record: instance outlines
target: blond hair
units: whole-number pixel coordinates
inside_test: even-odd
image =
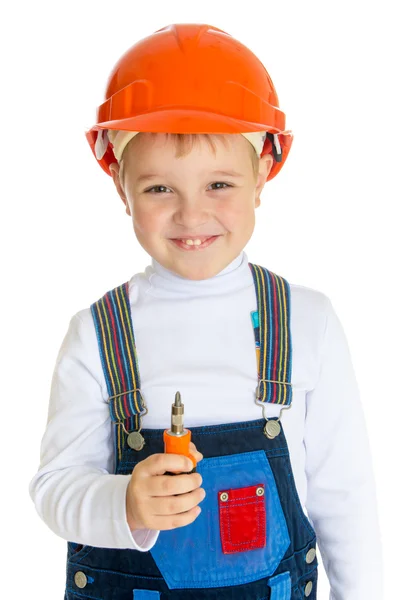
[[[216,154],[216,148],[215,139],[221,139],[225,146],[227,141],[223,134],[197,133],[190,133],[186,134],[178,133],[166,133],[167,138],[168,140],[168,136],[174,140],[176,149],[175,157],[180,158],[189,154],[200,138],[205,139],[213,153],[215,157]],[[257,180],[260,159],[257,154],[253,146],[249,142],[254,179]],[[124,167],[123,156],[120,161],[120,180],[123,181],[123,171]],[[159,134],[155,132],[146,132],[151,134],[153,137]]]

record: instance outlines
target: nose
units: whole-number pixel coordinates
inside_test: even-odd
[[[175,222],[186,230],[194,230],[210,220],[210,213],[211,209],[207,202],[207,200],[203,198],[196,198],[193,197],[189,198],[181,198],[176,208],[174,218]]]

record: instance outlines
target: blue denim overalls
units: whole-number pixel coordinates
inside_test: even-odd
[[[202,477],[206,496],[201,504],[202,512],[191,525],[161,532],[151,551],[144,552],[128,549],[108,549],[68,543],[66,590],[64,600],[192,600],[289,600],[316,599],[317,583],[316,534],[303,510],[296,490],[287,443],[278,417],[191,428],[193,442],[204,457],[197,467]],[[147,410],[140,388],[140,382],[127,282],[106,294],[91,307],[97,334],[100,354],[108,388],[111,420],[116,424],[115,444],[116,474],[130,474],[137,463],[152,454],[164,452],[162,429],[141,429],[143,415]],[[283,410],[290,408],[292,397],[291,378],[290,289],[287,281],[264,268],[248,263],[254,279],[258,310],[252,313],[259,373],[256,401],[265,408],[265,402],[281,404]],[[138,430],[145,440],[144,447],[137,449]]]

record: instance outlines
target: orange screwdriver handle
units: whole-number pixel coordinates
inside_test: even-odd
[[[164,444],[164,449],[165,453],[169,453],[178,454],[186,456],[192,460],[193,466],[193,470],[190,472],[196,472],[196,467],[197,463],[194,457],[190,452],[189,448],[191,440],[191,431],[186,429],[186,434],[178,436],[170,435],[166,429],[163,434]]]

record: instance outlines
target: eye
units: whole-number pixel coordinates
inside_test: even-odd
[[[222,185],[227,187],[231,187],[233,186],[224,182],[216,182],[212,184],[209,185]],[[220,187],[215,189],[227,189],[224,187],[225,188]]]
[[[145,190],[145,193],[151,193],[160,194],[165,193],[165,190],[169,190],[170,189],[165,186],[161,185],[157,185],[152,187],[147,190]],[[224,182],[215,182],[209,185],[214,186],[224,186],[226,187],[222,187],[214,188],[215,189],[225,189],[228,187],[234,187],[230,184],[228,184]],[[155,190],[162,190],[160,191],[153,191]]]
[[[163,192],[153,192],[153,190],[157,189],[161,189],[161,188],[165,190],[168,189],[170,189],[165,186],[160,185],[154,186],[153,187],[148,189],[149,190],[145,190],[145,193],[153,193],[158,194]]]

